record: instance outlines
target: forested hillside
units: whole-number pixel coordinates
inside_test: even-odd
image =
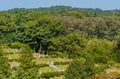
[[[55,57],[72,58],[78,58],[82,57],[87,59],[86,56],[90,56],[96,64],[107,64],[115,66],[120,67],[120,15],[120,10],[103,10],[96,8],[97,9],[87,8],[73,8],[69,6],[51,6],[53,7],[43,8],[28,9],[22,8],[20,9],[18,8],[6,11],[0,11],[0,42],[1,46],[0,48],[5,47],[16,48],[20,50],[25,53],[26,52],[30,52],[28,57],[29,59],[29,56],[32,56],[31,53],[34,52],[51,56],[51,57]],[[28,55],[24,54],[23,54],[23,59]],[[3,55],[0,50],[0,56],[4,56]],[[24,70],[24,65],[20,65]],[[35,79],[39,79],[39,77],[35,77]],[[24,61],[26,62],[22,62],[23,64],[28,61]],[[32,58],[28,60],[32,61]],[[29,63],[30,67],[35,64],[30,65]],[[72,62],[71,67],[70,65],[71,68],[73,63]],[[24,49],[22,48],[20,47],[24,47]],[[76,61],[76,63],[78,62],[80,61]],[[2,63],[4,62],[0,62],[0,64]],[[91,75],[95,75],[94,73]],[[21,61],[23,61],[22,58]],[[4,57],[2,58],[5,59]],[[22,78],[17,78],[20,79]]]

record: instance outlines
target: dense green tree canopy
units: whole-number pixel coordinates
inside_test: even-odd
[[[87,57],[88,58],[83,59],[85,58],[77,59],[73,60],[66,71],[65,78],[66,79],[92,79],[92,78],[95,74],[95,69],[93,61],[89,58]]]
[[[88,54],[89,53],[94,59],[96,63],[108,63],[106,62],[111,60],[109,59],[114,60],[115,59],[114,55],[113,50],[116,46],[115,42],[110,41],[103,39],[92,39],[90,40],[89,40],[85,48],[85,52],[86,50]]]
[[[53,52],[53,51],[57,51],[65,53],[68,53],[68,57],[76,57],[80,56],[83,51],[84,46],[85,48],[85,43],[86,43],[85,39],[84,39],[77,33],[72,33],[70,34],[66,35],[68,36],[60,36],[57,38],[52,38],[51,41],[51,45],[49,46],[49,50]]]

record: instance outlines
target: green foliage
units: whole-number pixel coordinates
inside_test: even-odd
[[[67,56],[71,58],[80,56],[80,54],[81,54],[83,49],[85,46],[85,39],[84,39],[77,33],[70,33],[72,34],[68,34],[67,36],[61,36],[57,38],[52,38],[51,41],[51,45],[49,46],[49,50],[52,51],[56,51],[63,52],[63,54],[67,54]]]
[[[41,75],[42,78],[48,78],[58,76],[64,75],[64,72],[60,72],[59,71],[55,72],[51,72],[43,73]]]
[[[120,32],[118,32],[116,36],[117,45],[116,49],[113,50],[115,50],[115,54],[117,59],[117,62],[120,63]]]
[[[4,55],[3,50],[2,52],[2,47],[0,45],[0,79],[8,79],[11,75],[12,73],[10,72],[12,72],[10,68],[10,65],[8,64],[8,60]]]
[[[18,8],[4,12],[0,12],[0,43],[4,44],[14,42],[16,41],[29,44],[32,49],[37,52],[43,52],[41,51],[49,52],[49,47],[51,47],[51,49],[55,49],[55,48],[51,46],[51,40],[55,41],[56,40],[56,42],[61,43],[61,41],[57,40],[56,39],[60,39],[57,37],[61,36],[61,38],[66,37],[67,37],[66,40],[67,42],[68,34],[73,34],[71,33],[76,32],[79,34],[83,37],[88,38],[92,38],[94,37],[99,38],[103,38],[111,40],[114,40],[116,36],[120,29],[119,27],[120,25],[119,18],[118,14],[119,10],[104,11],[100,9],[94,9],[88,8],[90,9],[73,8],[69,6],[52,6],[54,7],[46,8],[31,9],[27,9],[21,8],[23,9],[18,9]],[[76,45],[75,47],[75,42],[71,44],[73,45],[68,47],[70,48],[69,50],[73,48],[77,54],[79,54],[76,50],[81,49]],[[58,45],[61,50],[56,52],[61,52],[62,48],[61,45],[58,44]],[[69,51],[64,51],[65,55]],[[72,55],[68,57],[76,57]],[[114,12],[116,14],[110,14]],[[73,51],[72,51],[70,52],[75,52]],[[81,52],[80,50],[78,51]]]
[[[61,52],[57,51],[58,52],[54,51],[48,52],[49,56],[50,54],[52,58],[55,58],[59,56],[59,57],[63,58],[68,56],[69,55],[65,52]],[[50,46],[51,46],[51,45],[50,44]]]
[[[112,61],[108,61],[107,64],[112,66],[115,65],[115,61],[111,60]]]
[[[85,60],[84,58],[78,59],[74,59],[69,66],[66,71],[65,75],[65,79],[92,79],[92,78],[95,74],[95,69],[93,61],[89,58],[87,57]]]
[[[20,62],[20,69],[14,68],[17,69],[17,77],[15,78],[22,79],[20,78],[27,79],[38,79],[38,76],[34,76],[39,74],[37,74],[38,70],[33,68],[34,66],[35,68],[49,66],[46,64],[38,64],[36,65],[33,61],[34,57],[33,56],[33,50],[40,53],[45,54],[51,55],[51,57],[63,57],[76,58],[83,57],[83,58],[89,55],[94,59],[95,63],[95,64],[102,63],[106,64],[113,65],[117,62],[119,68],[120,56],[120,32],[119,34],[120,28],[120,16],[119,14],[120,10],[114,10],[106,11],[96,8],[98,9],[94,9],[88,8],[89,9],[77,8],[73,8],[69,6],[53,6],[49,8],[27,9],[23,9],[25,8],[19,9],[17,8],[12,10],[6,11],[1,11],[0,14],[0,42],[3,46],[8,45],[12,48],[18,49],[22,55],[20,56],[19,60],[14,60]],[[94,72],[99,73],[97,72],[102,72],[107,67],[105,66],[99,66],[95,68],[95,72],[94,70],[91,66],[91,64],[94,68],[93,64],[90,59],[86,59],[84,60],[75,60],[71,64],[67,71],[72,70],[69,72],[75,73],[71,71],[74,70],[72,71],[76,70],[75,74],[77,74],[80,78],[84,76],[87,79],[89,75],[90,77],[95,74],[94,73]],[[0,55],[0,78],[4,79],[9,77],[11,73],[10,66],[7,62],[8,61],[4,55],[3,54],[1,46]],[[55,65],[60,64],[64,65],[70,63],[68,62],[55,62]],[[56,75],[58,73],[53,73],[49,75],[49,73],[46,73],[48,77]],[[90,72],[87,72],[86,68],[88,68]],[[9,62],[13,61],[13,59],[10,59]],[[72,64],[73,68],[71,70],[71,66]],[[72,75],[68,75],[74,77],[72,78],[76,77]],[[84,70],[80,72],[79,73],[80,70]],[[90,62],[86,61],[90,60]],[[58,74],[62,74],[59,72]],[[81,62],[83,63],[78,63]],[[23,73],[25,74],[20,74]],[[20,77],[18,76],[21,75]]]
[[[34,19],[33,19],[29,21],[28,21],[22,25],[21,26],[23,27],[19,27],[17,28],[17,32],[16,36],[17,34],[17,38],[16,40],[21,42],[24,43],[28,43],[32,48],[33,49],[35,50],[33,51],[40,52],[42,51],[40,50],[47,50],[47,46],[49,45],[49,39],[52,37],[58,36],[58,35],[62,34],[64,30],[63,26],[58,20],[52,19],[52,17],[47,14],[46,15],[35,13],[35,14],[39,16],[36,16],[32,14],[29,15],[34,17]]]
[[[41,77],[38,75],[38,71],[37,66],[35,69],[35,66],[34,68],[35,64],[36,63],[32,62],[34,57],[33,56],[32,52],[33,52],[28,45],[24,44],[22,50],[21,54],[22,54],[19,59],[20,65],[16,70],[17,70],[16,73],[15,79],[38,79]]]
[[[85,48],[86,52],[90,54],[94,59],[96,63],[107,63],[107,61],[111,60],[115,60],[114,54],[113,51],[115,47],[115,43],[114,42],[103,39],[92,39],[90,40],[89,40]]]
[[[72,61],[66,61],[62,62],[54,62],[54,65],[66,65],[70,63]]]
[[[15,43],[11,43],[10,46],[11,48],[15,48],[19,49],[25,46],[23,45],[25,44],[23,44],[19,42],[13,42]]]
[[[32,61],[34,57],[33,56],[32,52],[33,52],[28,45],[24,45],[24,47],[22,49],[22,54],[19,59],[19,60],[21,64],[20,65],[23,69],[30,68],[35,65],[34,64]]]
[[[114,66],[120,68],[120,63],[116,63],[115,65],[114,63]]]
[[[40,79],[40,75],[38,75],[38,73],[37,68],[32,68],[25,70],[21,68],[17,68],[17,72],[15,78],[16,79]]]
[[[40,68],[49,66],[47,63],[45,64],[36,64],[35,67]]]
[[[105,71],[108,67],[109,66],[105,64],[101,64],[95,67],[95,73],[98,74],[104,72],[105,72]]]

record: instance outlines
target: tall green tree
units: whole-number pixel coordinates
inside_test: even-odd
[[[33,20],[31,20],[25,23],[23,27],[20,27],[21,30],[18,30],[17,37],[18,35],[17,40],[22,42],[24,43],[28,43],[34,50],[38,52],[39,51],[43,50],[47,50],[47,48],[49,44],[49,39],[52,37],[54,37],[64,33],[64,28],[62,24],[57,20],[53,19],[48,15],[42,15],[44,16],[40,16],[40,17]],[[38,17],[37,15],[36,17]]]
[[[115,61],[113,60],[115,60],[115,56],[113,52],[113,51],[116,46],[115,42],[113,41],[109,41],[105,39],[95,39],[97,38],[89,40],[85,48],[85,51],[91,55],[94,59],[96,63],[106,63],[111,60]]]
[[[85,39],[81,37],[81,35],[75,32],[70,34],[69,34],[66,36],[61,36],[57,38],[52,38],[51,41],[51,45],[49,46],[49,50],[52,51],[60,52],[65,53],[69,56],[67,57],[71,57],[71,58],[75,57],[79,57],[82,53],[84,51],[82,51],[84,48],[86,43]]]
[[[65,74],[65,79],[92,79],[95,74],[95,70],[94,63],[92,59],[88,57],[85,58],[75,59],[74,59],[68,67]]]

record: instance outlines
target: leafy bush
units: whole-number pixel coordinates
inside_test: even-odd
[[[10,64],[8,63],[8,59],[5,57],[1,46],[0,47],[0,79],[8,79],[12,73],[11,69],[10,68]]]
[[[65,75],[65,79],[91,79],[92,76],[94,76],[95,72],[94,64],[92,60],[89,58],[84,59],[86,58],[81,58],[79,59],[74,59],[69,66],[66,71]]]
[[[39,68],[42,67],[46,67],[50,65],[47,64],[36,64],[35,67]]]
[[[93,39],[89,40],[89,41],[86,46],[85,49],[85,51],[91,55],[92,57],[93,58],[94,58],[95,63],[106,63],[111,60],[114,60],[115,58],[113,51],[115,46],[117,46],[113,43],[115,42],[113,40],[112,42],[105,39]]]
[[[108,67],[106,64],[102,64],[96,67],[95,68],[95,72],[98,73],[104,72]]]
[[[21,63],[20,66],[21,67],[24,69],[33,67],[35,64],[36,63],[31,61],[34,59],[32,52],[33,52],[28,45],[25,44],[23,48],[22,49],[21,56],[19,58],[19,62]]]
[[[53,58],[57,58],[58,56],[54,54],[53,54],[49,57]]]
[[[52,51],[48,53],[52,58],[62,57],[61,58],[67,57],[67,54],[64,52],[60,52]]]
[[[120,68],[120,63],[116,63],[117,64],[113,65],[117,67]]]
[[[111,60],[112,61],[108,61],[107,64],[112,66],[116,63],[115,62]]]
[[[72,61],[66,61],[62,62],[54,62],[54,65],[66,65],[70,63]]]
[[[11,43],[10,46],[11,48],[15,48],[19,49],[25,46],[23,45],[25,44],[23,44],[19,42],[13,42],[15,43]]]
[[[58,76],[64,75],[64,72],[60,72],[59,71],[55,72],[51,72],[43,73],[41,75],[42,78],[48,78]]]
[[[15,70],[17,71],[15,75],[15,78],[13,79],[40,79],[40,75],[38,73],[38,69],[36,68],[31,68],[24,70],[23,68],[19,67]]]

